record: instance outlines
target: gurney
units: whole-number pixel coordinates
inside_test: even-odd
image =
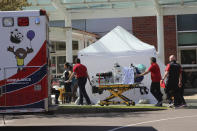
[[[135,75],[140,73],[136,67],[132,65],[131,66],[130,68],[125,68],[123,72],[123,69],[117,64],[115,64],[113,70],[108,72],[101,73],[97,73],[95,78],[94,76],[91,82],[92,84],[92,93],[97,93],[102,94],[104,90],[110,92],[111,95],[105,98],[98,103],[98,104],[102,106],[106,105],[107,106],[111,104],[125,104],[128,106],[133,105],[134,107],[135,103],[135,102],[124,95],[122,94],[127,91],[135,88],[139,88],[140,90],[141,95],[148,94],[149,91],[148,88],[139,83],[143,80],[144,77],[142,76],[143,77],[134,78]],[[120,98],[120,101],[114,100],[113,99],[116,98]]]
[[[135,88],[139,88],[140,89],[140,93],[143,95],[144,94],[148,94],[148,90],[145,86],[141,86],[138,84],[118,84],[116,85],[101,85],[97,87],[92,87],[92,89],[94,93],[96,92],[100,94],[105,90],[110,92],[111,94],[111,95],[107,97],[103,100],[101,100],[98,104],[102,106],[106,105],[107,106],[111,104],[126,104],[128,106],[133,105],[134,107],[135,103],[135,102],[122,94],[127,91]],[[111,100],[115,98],[120,98],[121,101],[117,101]]]

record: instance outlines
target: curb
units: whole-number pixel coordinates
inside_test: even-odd
[[[148,111],[152,111],[165,110],[167,109],[161,108],[120,108],[116,107],[118,108],[114,107],[116,108],[112,107],[114,108],[106,107],[103,108],[97,107],[84,108],[80,107],[81,108],[77,107],[68,107],[70,108],[62,107],[58,107],[58,109],[56,110],[51,111],[56,114],[68,114],[83,113],[105,113],[120,112],[133,112]]]

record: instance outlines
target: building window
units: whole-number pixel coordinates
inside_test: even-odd
[[[74,50],[78,50],[79,48],[78,41],[72,41],[72,49]]]
[[[58,51],[65,51],[66,49],[66,43],[65,42],[57,41],[53,41],[51,42],[52,44],[52,50],[53,52]]]
[[[57,57],[53,56],[51,58],[51,66],[52,74],[56,74],[56,58]]]
[[[55,53],[56,48],[55,50],[55,44],[52,43],[51,46],[51,53]]]
[[[190,46],[197,45],[197,32],[179,32],[178,35],[178,45],[181,46]]]
[[[65,51],[66,49],[66,43],[64,42],[57,42],[56,45],[56,50],[59,51]]]
[[[75,59],[79,56],[76,55],[73,55],[73,63],[75,63]]]
[[[189,15],[178,15],[177,18],[177,27],[178,31],[184,31],[197,30],[197,14],[193,14]]]
[[[91,41],[88,41],[87,44],[87,48],[91,43]]]
[[[181,57],[181,64],[195,64],[197,62],[196,57],[196,53],[197,55],[196,50],[197,49],[191,49],[187,50],[182,50],[180,51]]]
[[[185,88],[195,88],[197,85],[197,63],[196,65],[197,61],[197,48],[193,47],[184,47],[180,49],[179,48],[180,59],[182,66],[183,69],[185,73],[184,74],[183,79],[185,86]]]
[[[197,86],[197,46],[197,15],[181,15],[177,16],[177,26],[178,34],[177,32],[178,46],[178,51],[179,61],[181,62],[184,73],[185,72],[183,76],[184,86],[186,88],[196,88]]]
[[[62,74],[64,71],[64,64],[66,61],[66,56],[52,56],[51,59],[51,65],[52,75],[57,76],[63,75]]]
[[[64,64],[66,61],[66,56],[57,56],[57,72],[58,74],[62,74],[64,71]]]

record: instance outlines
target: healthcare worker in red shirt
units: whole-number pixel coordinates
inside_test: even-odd
[[[143,73],[139,75],[136,76],[138,77],[143,76],[149,73],[151,73],[151,78],[152,82],[151,85],[150,90],[153,95],[157,100],[159,102],[154,106],[162,106],[162,98],[163,94],[161,93],[160,86],[161,75],[159,66],[158,65],[156,62],[156,58],[155,57],[151,57],[150,61],[151,63],[151,65],[148,70]]]
[[[79,58],[78,57],[75,61],[76,63],[74,67],[73,68],[73,72],[70,77],[68,81],[65,82],[70,82],[74,76],[75,75],[77,79],[78,83],[79,91],[79,105],[83,105],[83,97],[85,97],[85,99],[88,105],[91,105],[91,103],[88,95],[87,94],[85,87],[87,80],[88,79],[90,83],[91,84],[89,76],[87,70],[86,66],[82,64],[81,63]]]
[[[172,54],[169,58],[170,63],[168,64],[167,65],[165,71],[164,78],[163,76],[162,82],[167,78],[166,82],[166,86],[165,91],[167,96],[167,100],[168,100],[170,105],[168,106],[171,107],[176,106],[174,107],[186,106],[185,104],[184,106],[185,102],[182,106],[181,100],[182,101],[181,95],[180,92],[180,88],[182,88],[182,69],[181,65],[176,62],[176,57],[173,55]],[[172,97],[174,97],[174,101],[173,102]]]

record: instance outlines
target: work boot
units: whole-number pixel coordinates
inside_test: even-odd
[[[174,104],[172,103],[170,104],[166,107],[173,108],[174,108]]]

